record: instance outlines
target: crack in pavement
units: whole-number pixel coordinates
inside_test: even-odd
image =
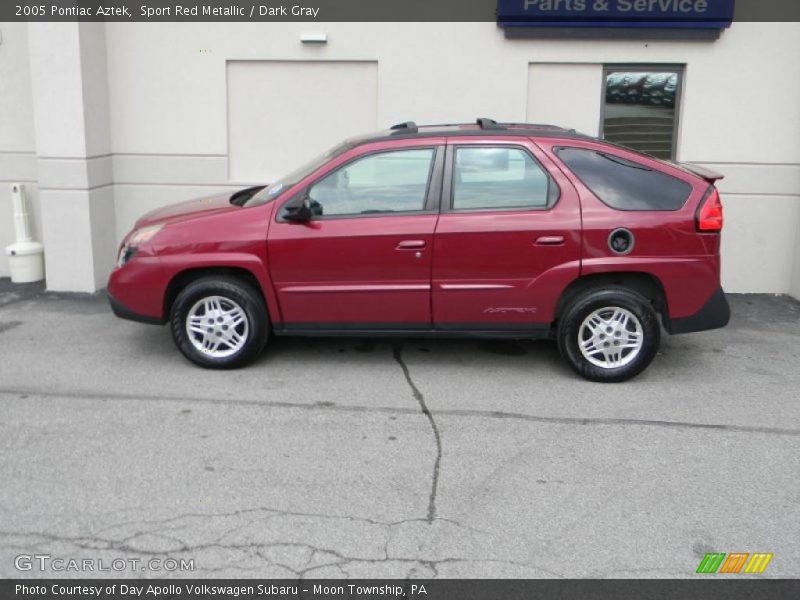
[[[433,469],[431,489],[427,514],[427,521],[430,525],[436,517],[436,498],[437,494],[442,451],[441,435],[432,414],[427,406],[423,395],[418,388],[411,377],[409,369],[402,356],[402,345],[397,345],[393,347],[393,356],[396,362],[400,365],[406,380],[411,389],[413,396],[419,404],[422,412],[428,420],[434,436],[437,451]]]
[[[427,519],[413,518],[390,521],[382,521],[366,517],[336,514],[284,510],[268,507],[257,507],[224,512],[196,512],[184,513],[162,519],[131,520],[113,523],[97,530],[96,533],[103,533],[113,529],[133,525],[149,525],[160,526],[177,524],[182,521],[195,519],[202,520],[212,518],[250,516],[258,516],[263,520],[284,517],[317,518],[331,520],[340,520],[391,528],[411,523],[427,522]],[[455,520],[436,516],[435,521],[452,525],[476,533],[487,535],[491,535],[491,532],[463,524]],[[4,534],[0,530],[0,535]]]
[[[23,321],[7,321],[5,322],[0,322],[0,333],[2,333],[10,330],[23,324]]]
[[[220,406],[240,406],[267,409],[327,410],[337,412],[360,413],[378,413],[408,415],[418,414],[418,410],[394,407],[368,406],[330,404],[306,404],[290,402],[187,397],[179,396],[154,396],[130,394],[105,394],[87,391],[59,392],[5,388],[0,390],[0,395],[13,396],[21,400],[27,400],[33,397],[98,401],[132,401],[186,403],[196,403]],[[702,430],[725,433],[744,433],[791,436],[800,436],[800,429],[772,427],[656,420],[595,417],[551,417],[503,411],[488,411],[473,409],[439,409],[436,414],[443,416],[517,420],[544,424],[590,426],[636,426],[696,430]]]
[[[281,568],[302,579],[327,568],[335,568],[344,576],[350,576],[348,567],[394,563],[408,566],[409,575],[426,567],[434,577],[438,575],[438,566],[458,563],[481,564],[502,564],[535,570],[556,577],[564,576],[551,569],[525,561],[484,557],[469,557],[447,556],[440,558],[431,558],[391,555],[386,545],[383,556],[371,557],[363,555],[353,556],[342,550],[317,543],[280,540],[273,541],[261,540],[237,541],[224,539],[242,526],[237,526],[208,541],[188,543],[180,538],[178,532],[172,531],[170,536],[155,532],[149,528],[116,536],[102,536],[97,533],[78,535],[68,535],[38,531],[0,531],[0,548],[30,551],[45,545],[48,551],[57,543],[67,544],[80,550],[107,551],[146,557],[195,557],[203,551],[222,550],[248,555],[263,563]],[[242,566],[228,555],[225,562],[202,566],[202,571],[208,573],[222,572],[229,570],[259,572],[260,566]],[[135,541],[147,536],[175,542],[173,547],[156,549],[143,547]],[[305,559],[292,565],[291,558],[273,554],[295,548],[306,553]],[[156,521],[147,521],[148,526],[158,523],[165,524],[183,518],[201,516],[193,513]],[[242,516],[262,510],[272,513],[284,513],[273,509],[257,508],[234,512]],[[421,518],[382,524],[387,527],[406,522],[422,522]],[[203,515],[209,517],[227,516],[232,513],[211,514]],[[331,517],[359,520],[359,517]],[[379,523],[368,519],[363,520],[370,523]],[[459,527],[464,527],[457,523],[447,520]],[[253,520],[247,525],[252,527]]]

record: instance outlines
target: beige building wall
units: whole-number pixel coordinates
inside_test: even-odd
[[[796,231],[796,243],[794,257],[792,281],[789,293],[796,298],[800,300],[800,226]]]
[[[32,234],[41,241],[41,226],[35,149],[36,145],[34,127],[30,71],[28,53],[28,32],[26,23],[0,24],[2,39],[0,46],[0,277],[7,277],[9,272],[4,248],[15,241],[11,192],[11,183],[18,182],[24,184],[29,213],[32,218]]]
[[[289,165],[304,162],[334,138],[407,120],[428,123],[471,121],[479,115],[514,121],[555,122],[594,134],[598,131],[601,106],[602,65],[611,63],[686,64],[679,130],[678,159],[702,163],[728,175],[720,185],[728,216],[723,241],[723,283],[730,292],[800,293],[800,246],[800,113],[795,106],[800,94],[800,78],[790,76],[800,53],[800,23],[736,23],[715,42],[604,40],[508,40],[493,23],[427,23],[407,25],[371,23],[203,24],[104,24],[109,129],[108,140],[114,210],[113,234],[118,240],[142,213],[162,204],[234,189],[243,182],[269,181]],[[35,152],[33,139],[26,25],[1,25],[0,75],[12,74],[19,86],[0,86],[0,114],[9,107],[19,118],[11,125],[0,118],[0,131],[13,130],[13,136],[0,136],[0,215],[10,214],[4,182],[23,177],[32,184],[37,180],[35,163],[23,157]],[[299,37],[309,31],[328,33],[327,45],[303,45]],[[335,64],[361,66],[363,74],[343,68],[341,80],[329,78]],[[0,217],[0,246],[10,242],[8,221]],[[253,85],[254,95],[248,98],[243,88]],[[8,270],[0,259],[0,277]],[[2,158],[13,149],[15,158]]]

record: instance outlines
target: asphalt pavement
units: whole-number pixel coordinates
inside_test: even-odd
[[[642,376],[625,384],[603,385],[581,380],[562,363],[553,342],[275,338],[256,364],[238,371],[214,372],[192,366],[176,351],[166,328],[121,321],[112,316],[103,295],[47,294],[37,285],[17,286],[0,279],[0,577],[532,577],[692,577],[705,552],[763,552],[775,555],[762,577],[799,577],[800,569],[800,303],[785,296],[731,296],[732,323],[723,330],[664,338],[660,355]],[[92,561],[94,571],[69,570],[69,559]]]

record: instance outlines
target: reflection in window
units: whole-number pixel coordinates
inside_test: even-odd
[[[434,149],[421,149],[391,151],[363,157],[326,176],[311,188],[309,194],[312,210],[316,216],[353,215],[422,211],[424,206]]]
[[[677,97],[681,79],[681,70],[649,70],[633,71],[607,70],[604,107],[603,136],[606,140],[664,159],[674,158],[674,152],[677,121]]]
[[[692,191],[692,186],[681,180],[621,157],[586,149],[565,147],[558,150],[557,155],[578,178],[605,204],[619,210],[668,211],[680,209],[687,201]]]
[[[474,209],[547,208],[556,201],[557,190],[541,167],[523,150],[515,148],[485,147],[463,147],[456,150],[453,190],[453,208],[457,210]]]

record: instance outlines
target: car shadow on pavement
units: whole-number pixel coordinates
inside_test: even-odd
[[[533,363],[542,367],[547,366],[567,374],[569,370],[561,361],[556,344],[552,341],[476,339],[377,337],[373,338],[345,337],[292,337],[272,336],[263,351],[252,365],[256,367],[278,361],[324,361],[326,356],[337,362],[341,359],[366,360],[373,357],[391,361],[394,348],[401,348],[406,354],[424,357],[427,362],[442,366],[456,366],[471,362],[478,356],[497,358],[492,363],[501,363],[504,368],[529,367]],[[132,326],[124,334],[130,345],[131,354],[146,355],[159,361],[179,362],[183,361],[172,340],[168,326]]]
[[[524,367],[534,363],[558,368],[566,373],[568,369],[562,363],[555,343],[551,341],[472,339],[447,339],[378,337],[374,338],[332,337],[306,338],[294,337],[273,337],[256,363],[266,362],[271,359],[306,358],[329,355],[364,359],[370,356],[381,356],[391,360],[393,350],[399,348],[406,354],[424,357],[426,362],[442,366],[462,364],[473,361],[480,356],[496,358],[491,363],[499,363],[507,367],[517,365]]]
[[[459,376],[459,367],[491,370],[496,374],[545,373],[553,379],[571,379],[576,376],[561,360],[555,343],[551,341],[440,338],[350,337],[272,337],[268,345],[251,367],[257,369],[274,365],[313,365],[335,367],[357,364],[365,366],[391,364],[394,350],[398,348],[416,365],[435,369],[441,367],[443,376]],[[730,298],[732,309],[731,324],[725,329],[673,337],[662,331],[661,346],[652,366],[636,380],[647,379],[650,383],[667,382],[678,376],[690,377],[742,369],[754,376],[770,374],[773,378],[781,375],[782,364],[763,364],[757,372],[752,364],[739,364],[751,353],[749,349],[755,343],[762,351],[773,350],[768,342],[751,339],[753,331],[774,331],[790,337],[800,331],[800,302],[788,297],[734,295]],[[115,320],[108,325],[122,329],[119,333],[127,342],[126,354],[141,357],[174,367],[194,368],[182,357],[173,344],[168,327],[146,326]]]
[[[415,363],[424,364],[426,368],[440,368],[442,375],[449,376],[466,367],[472,369],[489,369],[496,373],[547,373],[548,377],[559,379],[571,379],[577,377],[561,359],[556,343],[550,340],[518,340],[400,337],[293,337],[273,336],[257,359],[245,369],[257,369],[286,364],[334,367],[350,364],[377,365],[393,363],[393,352],[398,348]],[[694,370],[711,358],[710,353],[725,353],[725,334],[710,332],[704,336],[670,336],[662,331],[662,343],[656,360],[641,377],[658,380],[675,376],[682,369]],[[173,367],[195,368],[180,354],[172,341],[168,325],[162,327],[127,324],[124,336],[128,341],[130,354]]]

